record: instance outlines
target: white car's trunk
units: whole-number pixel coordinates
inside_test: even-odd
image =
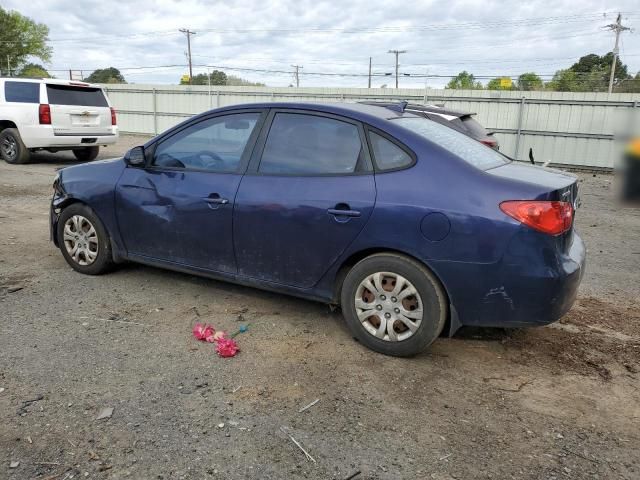
[[[48,102],[50,106],[54,134],[63,136],[74,135],[102,135],[111,133],[111,111],[103,92],[100,88],[91,87],[56,85],[48,84],[47,89]]]

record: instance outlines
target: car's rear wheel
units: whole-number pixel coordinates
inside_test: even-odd
[[[422,351],[439,336],[444,326],[448,310],[446,297],[440,282],[428,269],[418,262],[405,256],[392,253],[383,253],[370,256],[357,263],[344,278],[341,294],[341,302],[343,314],[352,333],[361,342],[373,350],[384,354],[396,356],[412,356]]]
[[[67,263],[78,272],[91,275],[101,274],[109,270],[113,265],[110,241],[103,224],[88,206],[78,203],[74,203],[62,210],[57,225],[57,234],[58,244]]]
[[[73,153],[78,160],[86,162],[95,160],[99,153],[99,149],[98,145],[93,147],[89,147],[73,149]]]
[[[30,153],[22,141],[21,137],[17,129],[13,128],[5,128],[0,134],[0,155],[7,163],[14,164],[24,164],[29,162]]]

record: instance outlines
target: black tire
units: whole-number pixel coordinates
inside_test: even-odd
[[[13,164],[25,164],[29,162],[30,157],[30,153],[22,141],[18,130],[14,128],[7,128],[0,132],[0,157],[8,163]]]
[[[81,273],[91,275],[97,275],[108,272],[113,266],[112,254],[110,240],[107,232],[103,224],[95,214],[88,206],[78,203],[73,203],[62,210],[58,220],[57,229],[57,238],[59,247],[67,263],[75,270]],[[88,258],[86,254],[80,253],[77,260],[73,257],[71,252],[68,249],[74,244],[66,244],[64,236],[65,225],[70,218],[73,225],[73,216],[84,217],[89,225],[94,227],[97,238],[97,242],[91,243],[97,245],[97,254],[93,260],[89,264],[82,264],[83,258],[86,263]]]
[[[356,339],[373,350],[387,355],[403,357],[416,355],[428,347],[442,332],[448,314],[448,304],[444,290],[437,278],[423,265],[408,257],[393,253],[373,254],[359,262],[349,271],[344,280],[341,292],[341,302],[343,314],[349,328]],[[421,301],[423,314],[420,324],[412,335],[399,341],[390,341],[376,337],[365,328],[365,324],[358,319],[355,303],[356,294],[361,283],[369,276],[379,272],[386,272],[402,276],[414,286],[420,297],[413,296],[415,302]],[[395,331],[395,327],[405,328],[405,332],[409,331],[403,323],[396,321],[391,326]],[[377,313],[373,311],[374,315],[368,318],[376,321]],[[383,283],[387,281],[387,277],[383,277]],[[395,297],[389,297],[390,302]]]
[[[99,146],[94,146],[92,147],[87,147],[74,149],[72,150],[75,157],[80,161],[87,162],[92,161],[96,159],[99,153]]]

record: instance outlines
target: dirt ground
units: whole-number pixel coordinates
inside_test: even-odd
[[[218,479],[569,479],[639,479],[640,470],[640,211],[617,206],[610,175],[581,174],[582,207],[577,214],[577,227],[588,247],[588,267],[577,304],[563,320],[549,327],[512,331],[463,329],[453,339],[440,338],[429,351],[413,359],[390,358],[371,352],[351,338],[339,313],[331,313],[326,306],[289,297],[142,266],[127,265],[103,277],[82,276],[70,269],[48,238],[48,207],[55,168],[74,163],[71,155],[39,155],[33,165],[0,167],[0,478],[66,480],[73,478]],[[230,332],[247,323],[249,331],[238,336],[241,352],[235,359],[218,359],[211,345],[194,342],[190,330],[198,319]],[[119,145],[104,150],[102,158],[113,156],[143,140],[124,136]],[[111,418],[95,420],[103,408],[114,408]],[[307,460],[291,436],[314,458]],[[317,403],[300,414],[299,409],[317,399]]]

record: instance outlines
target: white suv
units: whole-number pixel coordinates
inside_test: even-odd
[[[41,150],[52,152],[72,150],[77,159],[83,161],[90,161],[96,159],[100,146],[116,143],[118,136],[116,115],[101,87],[82,82],[47,79],[36,79],[0,78],[0,157],[9,163],[27,163],[31,152]]]

